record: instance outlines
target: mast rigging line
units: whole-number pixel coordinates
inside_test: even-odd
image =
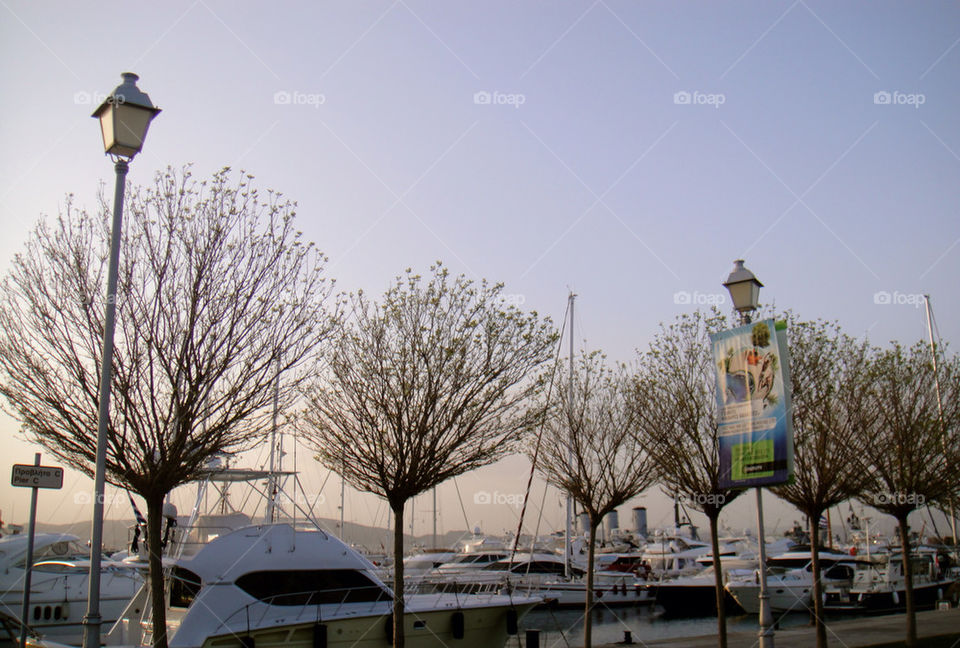
[[[545,423],[541,420],[533,455],[531,459],[531,467],[526,486],[524,497],[517,528],[510,554],[510,560],[508,566],[508,571],[512,568],[514,558],[516,554],[523,523],[532,486],[536,463],[540,450]],[[549,403],[555,381],[557,367],[563,343],[563,336],[566,329],[570,307],[570,301],[568,300],[560,333],[558,337],[556,354],[548,385],[547,400]]]

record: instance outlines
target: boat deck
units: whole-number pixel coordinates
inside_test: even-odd
[[[844,646],[850,648],[891,648],[903,646],[906,629],[906,620],[903,613],[841,621],[827,621],[828,645]],[[955,608],[947,611],[926,611],[917,613],[917,630],[920,646],[933,648],[960,648],[960,609]],[[633,636],[633,645],[643,648],[676,648],[680,646],[692,648],[716,648],[717,639],[715,635],[706,636],[643,641],[642,637]],[[814,630],[811,626],[775,631],[775,644],[777,648],[807,648],[816,645]],[[756,648],[759,644],[757,634],[737,632],[728,634],[728,648]],[[607,644],[604,648],[623,647],[623,643]]]

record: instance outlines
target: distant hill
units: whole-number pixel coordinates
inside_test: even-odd
[[[392,552],[393,530],[367,526],[345,522],[345,541],[350,544],[362,546],[371,552]],[[104,546],[108,552],[127,548],[132,537],[130,520],[105,520],[103,532]],[[89,539],[91,524],[89,520],[66,524],[38,523],[37,527],[40,532],[72,534],[82,539]],[[437,548],[454,548],[459,541],[471,535],[465,531],[450,531],[437,537]],[[431,547],[433,537],[429,535],[413,537],[405,534],[405,547],[409,549],[415,546]],[[337,532],[339,520],[319,519],[319,524],[325,531],[340,536]]]

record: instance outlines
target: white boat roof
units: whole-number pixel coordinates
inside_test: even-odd
[[[495,562],[500,563],[505,563],[520,564],[537,561],[548,562],[564,563],[563,557],[553,553],[518,553],[511,560],[508,556]]]
[[[298,530],[287,524],[246,527],[216,538],[191,558],[178,561],[178,565],[197,574],[205,584],[217,582],[233,582],[243,574],[259,571],[325,569],[345,569],[372,571],[376,569],[371,562],[335,537],[320,530]]]
[[[0,567],[6,568],[19,560],[26,554],[29,534],[17,534],[0,538]],[[58,542],[79,542],[79,537],[68,534],[39,533],[34,536],[34,556],[42,549]]]

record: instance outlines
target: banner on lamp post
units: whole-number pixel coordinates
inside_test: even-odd
[[[716,369],[719,430],[720,484],[721,488],[738,488],[781,484],[793,479],[793,436],[790,401],[791,387],[785,322],[776,323],[772,318],[711,335],[712,350]]]

